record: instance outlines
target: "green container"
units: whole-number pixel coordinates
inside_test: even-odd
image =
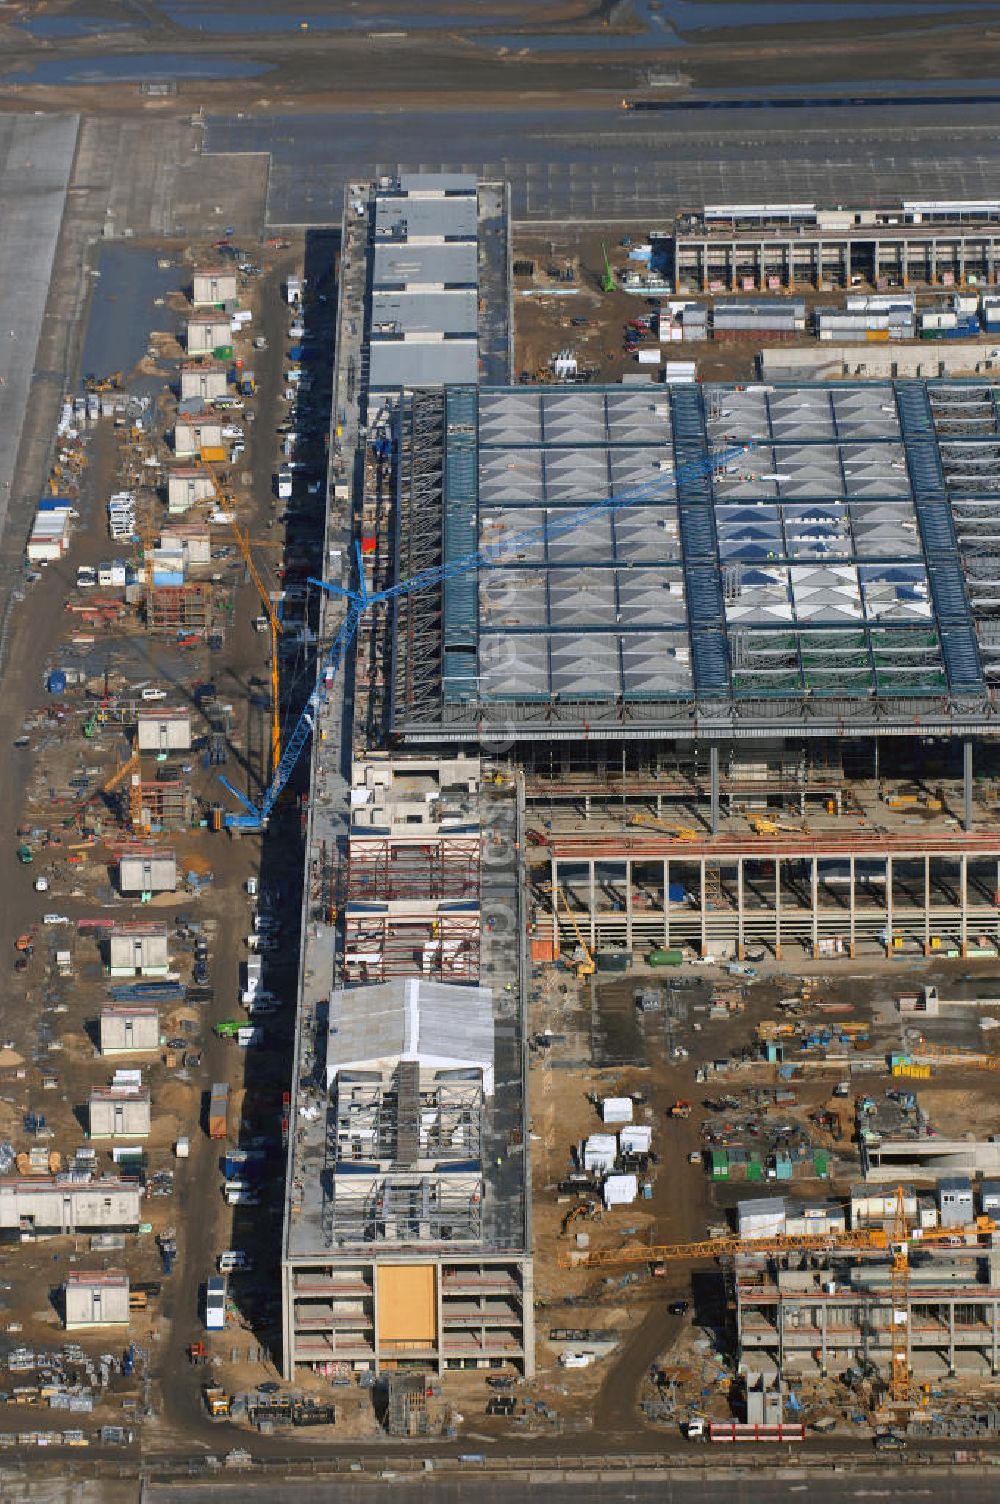
[[[727,1150],[711,1150],[711,1173],[713,1179],[729,1179],[729,1164]]]
[[[660,948],[649,953],[647,958],[649,966],[680,966],[683,962],[684,957],[682,951],[678,949],[664,949]]]
[[[747,1165],[746,1178],[749,1181],[759,1182],[763,1180],[763,1167],[761,1161],[756,1159],[751,1159]]]
[[[233,347],[229,345],[213,348],[212,354],[214,359],[219,360],[230,360],[233,356]]]
[[[829,1173],[829,1155],[827,1151],[823,1150],[816,1150],[813,1157],[813,1162],[815,1174],[821,1178],[826,1178]]]

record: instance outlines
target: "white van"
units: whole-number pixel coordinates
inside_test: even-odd
[[[165,690],[158,688],[144,688],[141,693],[142,701],[162,701],[168,697]]]
[[[244,1250],[228,1250],[223,1252],[218,1256],[217,1265],[220,1275],[232,1272],[250,1272],[253,1268],[253,1261],[250,1255]]]

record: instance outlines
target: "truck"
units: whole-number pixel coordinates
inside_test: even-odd
[[[228,1132],[228,1115],[229,1087],[227,1083],[214,1083],[211,1089],[208,1118],[208,1125],[209,1137],[214,1140],[226,1139]]]
[[[225,1276],[216,1276],[208,1279],[206,1286],[204,1324],[208,1331],[224,1330],[225,1325],[227,1282]]]

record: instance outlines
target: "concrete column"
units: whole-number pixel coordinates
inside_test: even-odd
[[[291,1266],[283,1263],[282,1272],[283,1342],[282,1347],[282,1376],[285,1382],[292,1382],[294,1377],[294,1303],[293,1286],[294,1274]],[[994,1370],[996,1365],[994,1354]]]
[[[998,1322],[1000,1322],[1000,1307],[997,1302],[993,1301],[990,1308],[991,1312],[990,1330],[991,1334],[991,1375],[996,1378],[998,1370]]]
[[[744,872],[743,857],[737,857],[737,959],[743,961],[745,953],[744,916]]]
[[[820,1314],[820,1331],[821,1341],[820,1345],[821,1355],[821,1374],[825,1379],[828,1369],[828,1302],[822,1301],[818,1307]]]
[[[626,948],[631,951],[632,945],[633,894],[632,883],[632,859],[627,859],[625,865],[626,918]]]
[[[445,1372],[443,1309],[442,1270],[439,1262],[435,1266],[435,1279],[437,1334],[436,1344],[437,1348],[437,1370],[440,1375]],[[485,1347],[485,1333],[480,1315],[480,1335]],[[478,1303],[479,1312],[483,1311],[481,1298]]]
[[[707,922],[706,893],[706,865],[705,858],[701,857],[699,865],[700,889],[700,924],[701,928],[700,943],[700,956],[706,956],[708,949]]]
[[[893,868],[893,860],[891,856],[887,856],[885,860],[885,904],[886,926],[886,954],[890,956],[893,952],[892,942],[893,938],[893,897],[892,890]]]
[[[849,860],[849,958],[854,959],[856,955],[856,904],[855,881],[855,858],[852,854]]]
[[[710,827],[712,835],[718,834],[719,818],[719,750],[717,742],[711,742],[709,752],[710,774]]]
[[[522,1288],[521,1310],[525,1377],[531,1378],[535,1371],[535,1342],[533,1261],[529,1258],[519,1265]]]
[[[781,933],[781,858],[776,856],[775,861],[775,959],[782,959]]]
[[[952,1299],[948,1304],[948,1334],[949,1356],[949,1376],[953,1377],[956,1371],[955,1354],[955,1304]]]
[[[967,880],[968,857],[965,852],[960,857],[960,952],[963,959],[968,955],[968,903]]]
[[[663,895],[664,923],[663,942],[665,950],[670,948],[670,901],[669,897],[670,875],[670,863],[666,858],[663,862]]]
[[[924,857],[924,952],[925,956],[931,954],[931,920],[930,916],[931,898],[930,863],[929,855]]]
[[[963,823],[965,831],[971,831],[973,824],[973,744],[971,738],[966,738],[963,743]]]
[[[597,943],[596,928],[596,863],[592,858],[588,864],[589,890],[589,899],[588,903],[590,923],[589,927],[590,939],[590,947],[593,953]]]
[[[550,862],[550,879],[551,887],[550,892],[553,954],[556,959],[560,954],[559,936],[558,909],[558,860],[553,853]]]
[[[811,860],[811,920],[812,942],[812,955],[815,960],[819,954],[818,897],[818,859],[814,856]]]
[[[730,256],[729,267],[729,275],[730,287],[733,292],[737,291],[737,246],[735,241],[730,243],[729,252]]]
[[[937,244],[935,239],[932,239],[928,249],[928,278],[931,285],[936,284],[938,280],[937,271]]]

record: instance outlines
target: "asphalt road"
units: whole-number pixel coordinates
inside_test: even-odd
[[[766,1504],[803,1499],[805,1504],[845,1504],[849,1501],[932,1501],[937,1504],[959,1499],[964,1504],[992,1504],[996,1496],[995,1480],[970,1470],[950,1475],[901,1476],[898,1469],[865,1474],[834,1472],[817,1477],[789,1466],[783,1475],[679,1478],[667,1476],[654,1480],[611,1482],[608,1477],[547,1483],[535,1476],[530,1482],[498,1480],[476,1475],[471,1469],[458,1479],[428,1479],[412,1484],[398,1480],[388,1483],[338,1481],[315,1484],[305,1480],[282,1484],[269,1480],[258,1485],[249,1478],[224,1478],[201,1484],[147,1485],[143,1497],[147,1504],[194,1504],[198,1501],[259,1494],[275,1504],[370,1504],[373,1499],[395,1498],[402,1504],[464,1504],[473,1497],[478,1504],[580,1504],[581,1499],[600,1499],[602,1504]]]

